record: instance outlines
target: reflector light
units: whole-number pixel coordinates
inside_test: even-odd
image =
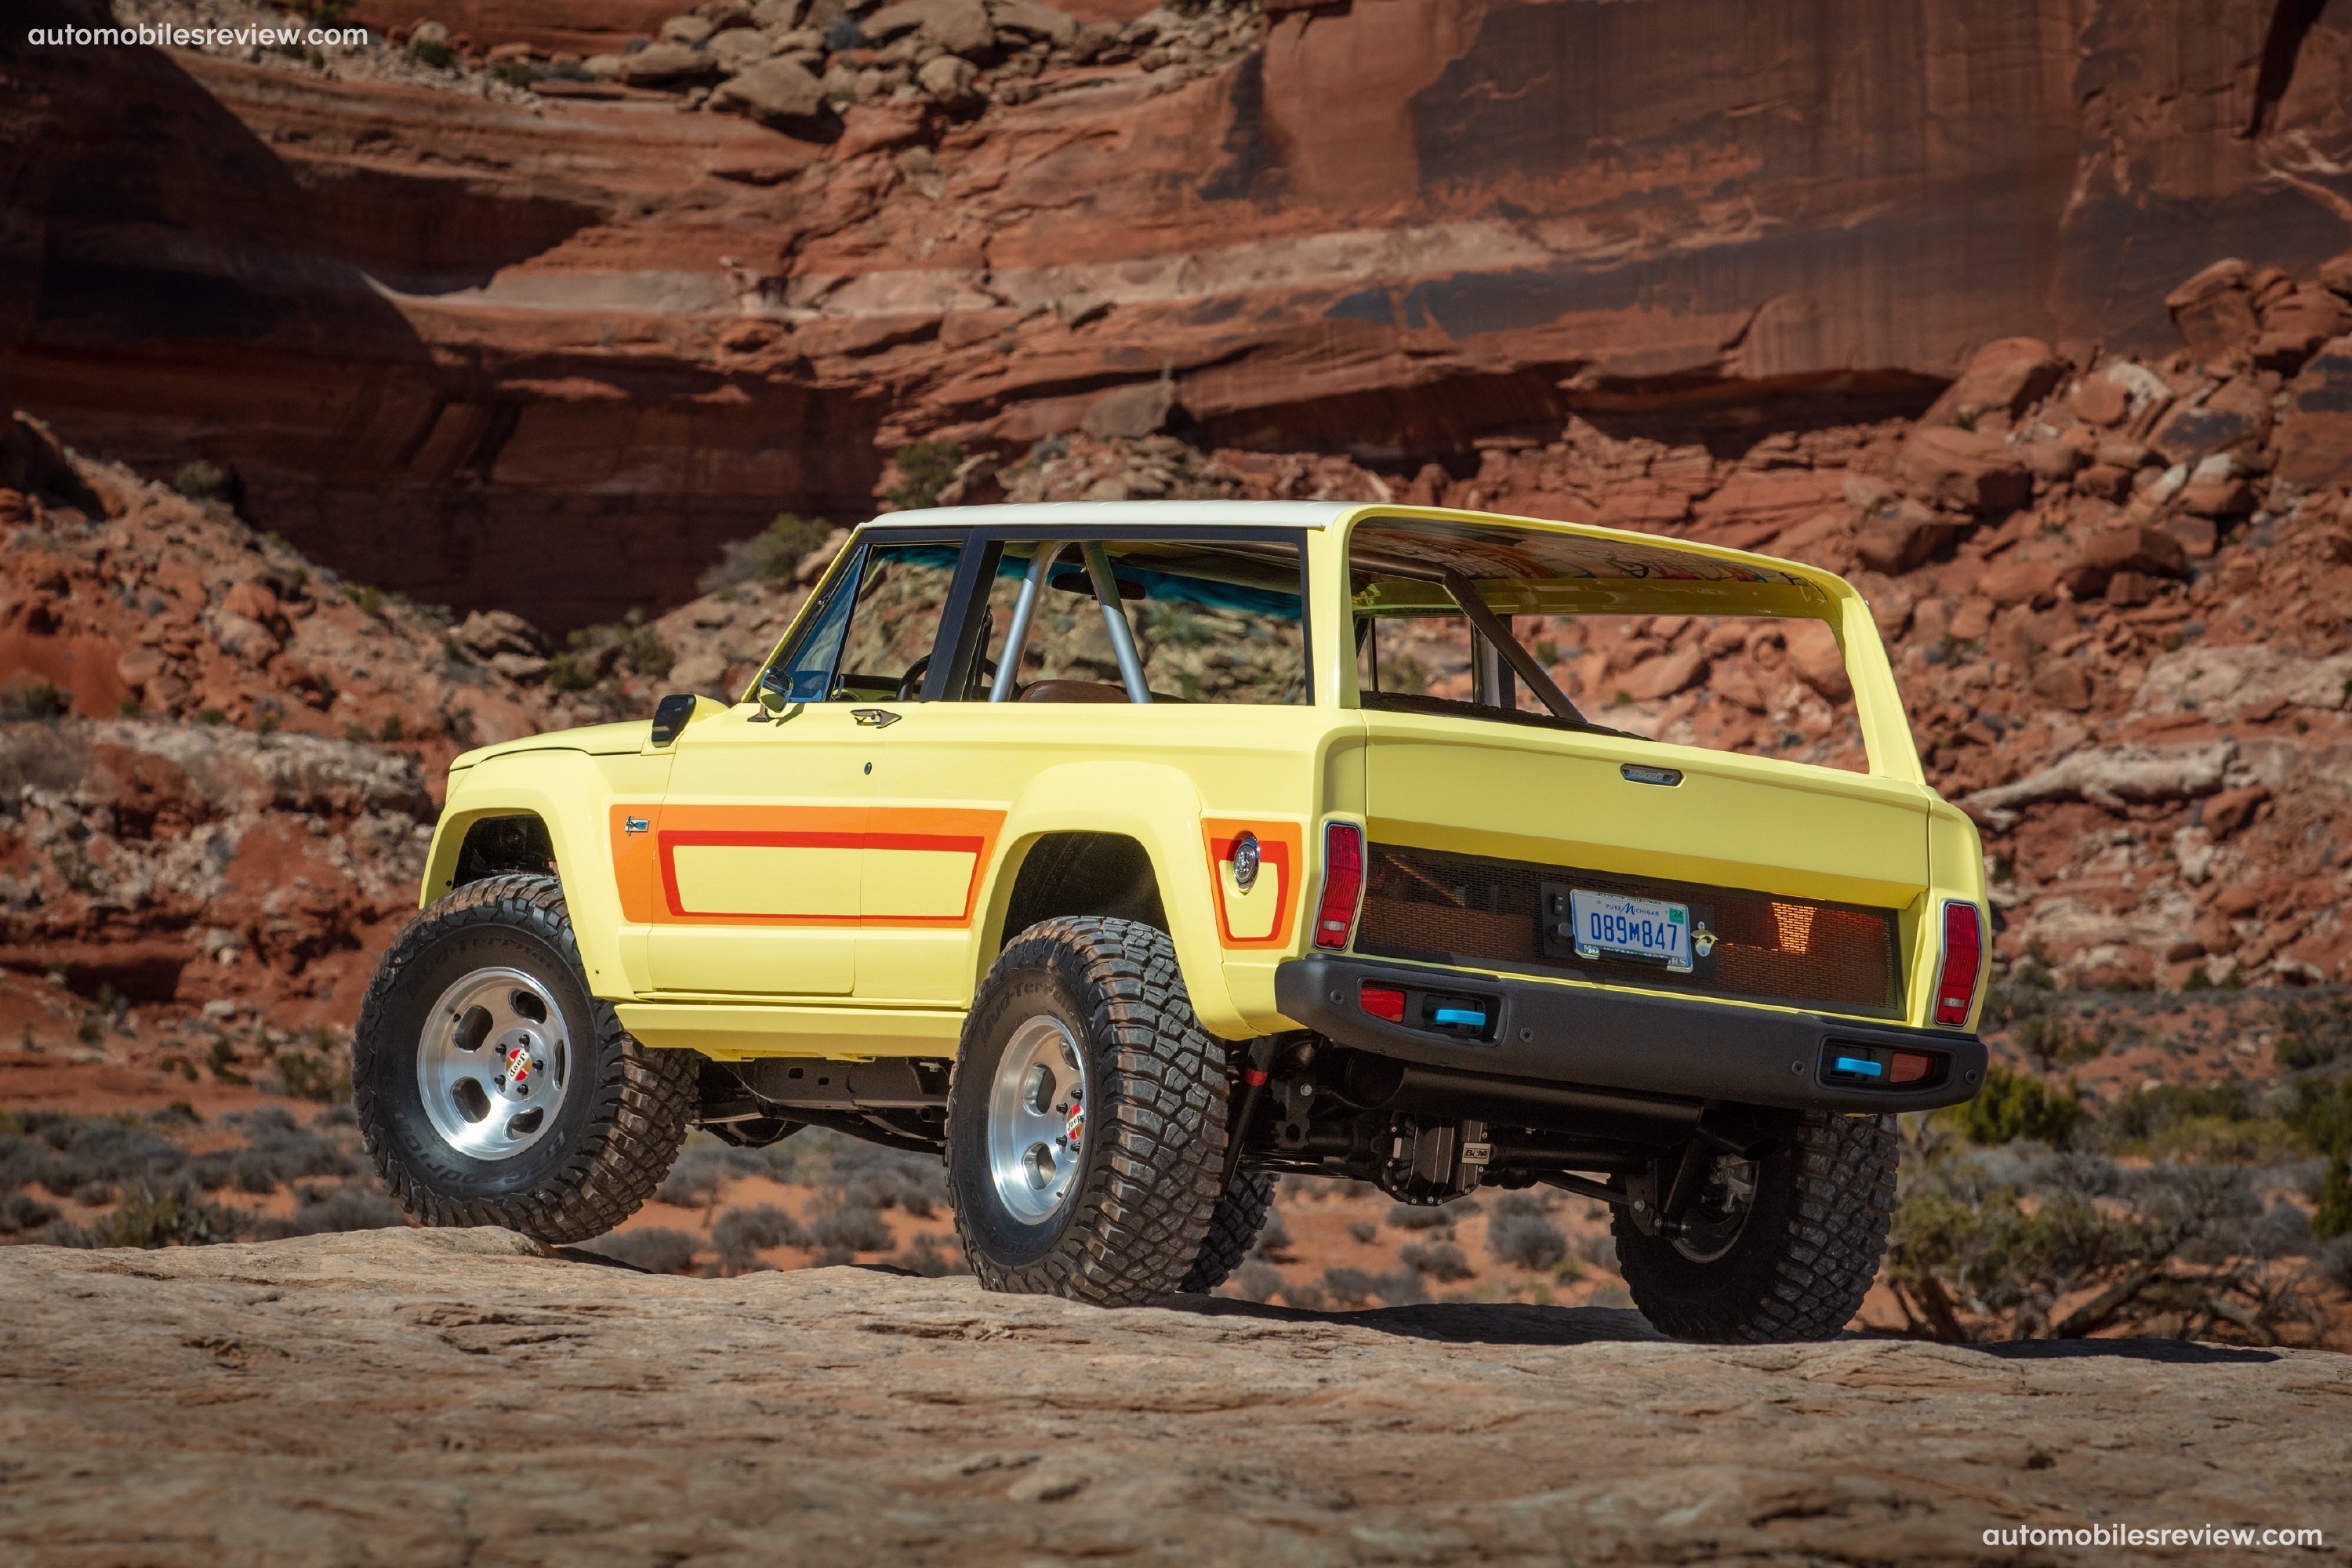
[[[1433,1022],[1441,1026],[1484,1028],[1487,1017],[1484,1012],[1460,1007],[1441,1006],[1434,1009],[1432,1016]]]
[[[1979,981],[1982,954],[1982,931],[1979,912],[1973,903],[1950,900],[1944,906],[1943,953],[1933,1007],[1934,1023],[1947,1026],[1964,1026],[1970,1010]]]
[[[1401,990],[1376,986],[1367,984],[1360,989],[1360,1005],[1367,1014],[1392,1022],[1402,1023],[1407,995]]]
[[[1835,1058],[1833,1068],[1836,1072],[1875,1079],[1881,1076],[1884,1070],[1881,1064],[1865,1058],[1842,1056]]]
[[[1889,1082],[1897,1084],[1918,1081],[1928,1077],[1935,1064],[1935,1058],[1926,1054],[1904,1051],[1892,1052]]]
[[[1361,829],[1351,823],[1332,822],[1326,826],[1323,880],[1315,915],[1314,945],[1323,949],[1345,949],[1349,943],[1359,910],[1364,880],[1365,858]]]

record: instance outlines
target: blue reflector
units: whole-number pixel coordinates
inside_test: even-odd
[[[1483,1027],[1486,1020],[1485,1012],[1455,1007],[1442,1006],[1433,1010],[1433,1019],[1437,1025],[1478,1027]]]
[[[1834,1059],[1833,1070],[1857,1075],[1875,1078],[1881,1076],[1884,1070],[1883,1065],[1867,1059],[1846,1057],[1840,1057]]]

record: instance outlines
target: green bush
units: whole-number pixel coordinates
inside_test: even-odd
[[[231,479],[226,471],[208,461],[197,459],[182,466],[173,478],[173,488],[186,499],[200,502],[220,501],[227,499],[231,489]]]
[[[2312,1224],[2313,1233],[2325,1238],[2352,1235],[2352,1078],[2327,1084],[2305,1083],[2298,1087],[2296,1101],[2287,1117],[2288,1125],[2311,1147],[2329,1161]]]
[[[1991,1147],[2027,1138],[2058,1148],[2065,1148],[2088,1114],[2081,1100],[2079,1090],[2070,1082],[2063,1095],[2048,1089],[2040,1079],[2026,1074],[2014,1074],[1996,1064],[1990,1068],[1985,1086],[1977,1097],[1958,1109],[1957,1122],[1971,1142]]]
[[[703,593],[714,593],[740,583],[755,581],[787,584],[794,581],[799,562],[824,543],[833,530],[825,521],[782,511],[760,535],[724,546],[720,562],[699,578],[698,586]]]
[[[414,59],[429,68],[446,70],[454,68],[458,59],[457,53],[447,43],[434,39],[418,39],[411,42],[407,50]]]
[[[2338,997],[2318,1005],[2286,1004],[2279,1009],[2277,1022],[2280,1033],[2273,1045],[2274,1060],[2290,1070],[2298,1071],[2328,1064],[2352,1054],[2352,998]]]
[[[899,449],[893,459],[901,481],[886,491],[888,500],[899,510],[919,510],[937,505],[940,491],[948,484],[965,457],[961,447],[953,441],[934,438],[918,441]]]
[[[100,1247],[137,1247],[152,1249],[176,1245],[203,1245],[234,1240],[245,1227],[246,1218],[236,1212],[205,1204],[187,1192],[169,1189],[159,1191],[143,1184],[122,1200],[114,1211],[89,1227],[89,1245]]]
[[[551,689],[562,692],[585,690],[594,686],[595,679],[589,662],[572,652],[558,652],[550,657],[545,679]]]
[[[518,59],[503,61],[492,68],[492,74],[499,79],[517,88],[528,88],[543,79],[543,74],[529,62]]]

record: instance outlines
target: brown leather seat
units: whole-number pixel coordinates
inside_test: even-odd
[[[1023,690],[1019,700],[1024,702],[1097,703],[1128,703],[1130,700],[1124,687],[1097,682],[1053,678],[1034,682]]]

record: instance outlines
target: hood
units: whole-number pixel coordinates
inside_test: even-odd
[[[599,755],[636,753],[644,749],[650,738],[651,722],[647,720],[636,720],[545,732],[476,749],[457,755],[450,764],[452,772],[467,768],[495,757],[537,751],[569,750]]]

